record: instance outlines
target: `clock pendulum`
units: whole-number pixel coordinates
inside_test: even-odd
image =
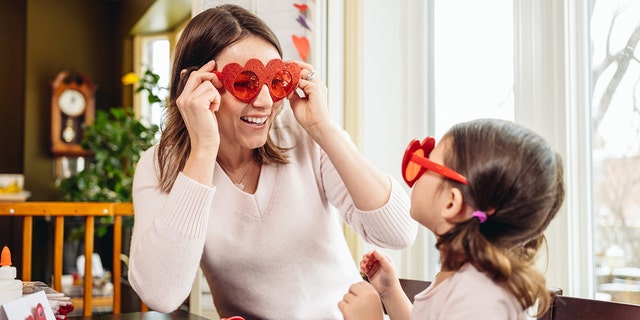
[[[76,137],[76,133],[73,127],[73,121],[72,117],[68,117],[66,122],[66,126],[63,131],[62,133],[62,137],[64,141],[68,143],[72,142],[75,138]]]

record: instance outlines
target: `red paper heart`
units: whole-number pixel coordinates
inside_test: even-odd
[[[300,56],[303,61],[306,61],[309,53],[310,48],[310,44],[308,40],[305,36],[299,37],[295,35],[292,35],[292,40]]]
[[[305,12],[308,8],[309,7],[305,4],[300,4],[294,3],[293,5],[301,12]]]

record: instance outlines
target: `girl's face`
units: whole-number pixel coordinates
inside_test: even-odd
[[[221,141],[221,145],[234,146],[247,149],[253,149],[263,146],[266,142],[271,124],[284,100],[278,101],[275,105],[265,84],[255,99],[248,103],[239,100],[222,88],[219,89],[221,93],[221,105],[216,114]],[[229,63],[237,63],[244,66],[247,60],[254,58],[259,59],[265,66],[271,59],[280,59],[277,49],[270,43],[262,38],[255,36],[249,36],[222,50],[216,59],[216,70],[221,70]]]
[[[451,187],[443,183],[446,178],[428,169],[415,183],[412,189],[410,214],[412,218],[430,230],[436,235],[446,233],[453,225],[445,220],[443,216],[443,211],[448,204],[449,199],[447,196]],[[444,165],[444,154],[450,150],[448,146],[450,139],[446,138],[438,142],[429,156],[430,160],[439,164]]]

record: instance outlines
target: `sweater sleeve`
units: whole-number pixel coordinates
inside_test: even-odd
[[[134,227],[131,242],[129,265],[129,280],[134,290],[151,309],[163,312],[171,312],[178,308],[189,295],[202,255],[211,204],[216,187],[206,186],[192,180],[180,173],[168,194],[160,191],[155,157],[155,147],[144,153],[137,165],[133,185]]]
[[[387,203],[375,210],[367,211],[359,210],[354,204],[343,182],[329,158],[321,149],[320,158],[321,174],[325,191],[329,200],[338,210],[346,223],[352,227],[366,242],[383,248],[396,249],[402,249],[408,247],[414,242],[418,229],[417,222],[412,219],[409,214],[410,202],[408,195],[402,188],[398,181],[391,176],[387,175],[391,182],[391,192]],[[348,138],[348,133],[344,133]]]

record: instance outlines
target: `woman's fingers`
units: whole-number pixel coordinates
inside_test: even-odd
[[[197,69],[185,70],[181,71],[181,77],[188,77],[182,91],[176,101],[186,127],[189,133],[193,147],[202,146],[216,146],[219,142],[219,136],[215,112],[219,110],[221,99],[218,89],[215,87],[214,82],[219,82],[219,80],[213,71],[215,67],[215,61],[211,61]]]
[[[184,88],[177,100],[178,106],[182,108],[194,108],[198,109],[203,107],[216,112],[219,107],[220,97],[217,88],[213,83],[215,82],[220,83],[219,79],[217,77],[213,72],[215,65],[215,61],[212,60],[196,70],[190,72],[187,70],[181,70],[181,77],[188,76],[188,78]]]

